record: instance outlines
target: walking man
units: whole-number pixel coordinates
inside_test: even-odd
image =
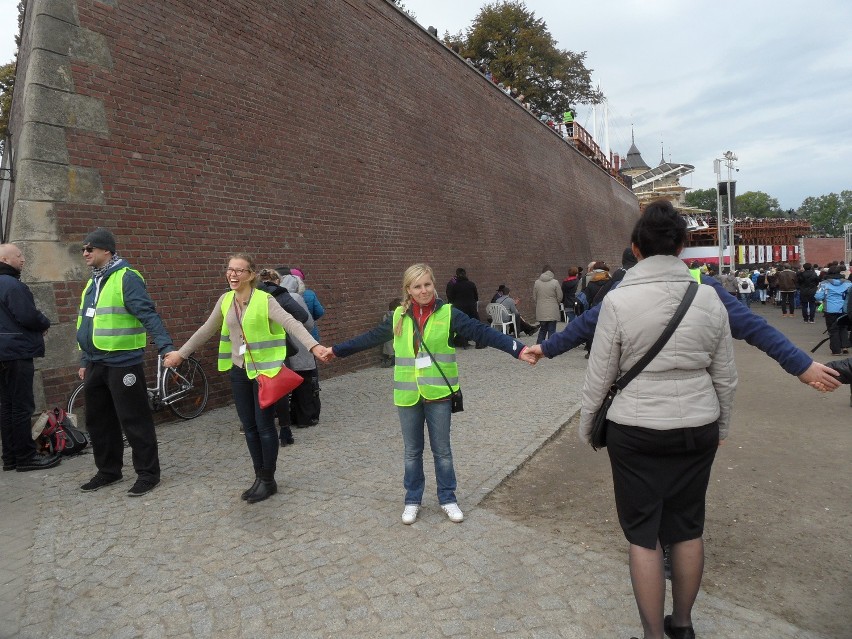
[[[0,433],[2,437],[2,458],[4,471],[16,470],[22,472],[52,468],[61,462],[59,454],[42,455],[38,453],[31,432],[31,420],[35,410],[33,387],[34,371],[33,358],[45,356],[44,334],[50,326],[50,320],[36,308],[33,296],[28,286],[19,280],[26,260],[15,244],[0,244]]]
[[[132,450],[132,460],[138,479],[128,491],[128,496],[139,496],[149,492],[160,482],[160,468],[155,430],[148,401],[143,364],[143,355],[147,340],[146,330],[150,332],[161,356],[174,350],[173,343],[163,324],[147,291],[142,275],[116,254],[116,239],[108,229],[98,228],[86,237],[82,249],[85,262],[92,270],[92,276],[83,291],[77,325],[77,342],[82,351],[79,375],[84,381],[87,421],[97,472],[91,480],[81,486],[81,491],[90,492],[118,482],[122,477],[123,451],[122,430]]]

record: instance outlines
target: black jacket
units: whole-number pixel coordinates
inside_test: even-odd
[[[820,277],[814,270],[810,269],[797,274],[797,282],[801,295],[814,296],[820,283]]]
[[[448,301],[454,306],[472,318],[479,319],[477,309],[478,293],[476,285],[466,277],[462,276],[458,276],[455,283],[452,288],[448,287]]]
[[[837,360],[826,363],[826,366],[832,368],[840,373],[839,380],[841,383],[848,384],[852,384],[852,358],[848,358],[844,360]]]
[[[43,334],[50,326],[50,320],[36,308],[33,296],[29,288],[20,281],[20,271],[4,263],[0,263],[0,361],[5,361],[43,357],[45,353]]]

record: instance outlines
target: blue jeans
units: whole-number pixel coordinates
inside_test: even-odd
[[[555,333],[557,321],[541,321],[539,331],[537,338],[537,344],[541,344],[544,340]]]
[[[426,402],[421,399],[416,405],[407,407],[398,406],[398,409],[404,446],[404,472],[405,504],[421,504],[425,483],[423,468],[424,436],[424,421],[428,429],[430,446],[433,454],[439,504],[455,503],[456,476],[454,471],[450,440],[451,404],[450,400]]]
[[[230,370],[230,378],[236,410],[244,429],[246,442],[255,471],[266,470],[275,472],[279,448],[279,441],[274,422],[275,410],[275,404],[263,410],[259,405],[257,381],[248,378],[245,370],[234,365]]]

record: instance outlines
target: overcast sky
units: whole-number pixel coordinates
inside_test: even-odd
[[[652,167],[660,163],[662,142],[666,160],[694,165],[696,171],[681,182],[691,188],[714,188],[713,160],[729,149],[738,155],[737,192],[763,191],[778,199],[782,208],[797,208],[805,198],[852,188],[852,3],[848,0],[707,2],[694,0],[597,0],[593,2],[571,2],[564,0],[527,0],[526,6],[545,22],[561,48],[587,53],[586,64],[608,99],[610,147],[624,156],[630,145],[631,124],[643,159]],[[441,36],[468,28],[484,2],[473,0],[402,0],[423,26],[435,26]],[[589,129],[593,125],[588,109],[579,108],[578,121]]]
[[[729,149],[738,154],[737,192],[764,191],[777,198],[784,209],[798,207],[804,198],[852,188],[852,3],[848,0],[813,0],[805,3],[786,0],[701,1],[697,0],[596,0],[592,2],[570,2],[566,0],[527,0],[527,7],[544,20],[561,48],[587,52],[586,64],[608,98],[610,142],[613,151],[625,154],[630,144],[631,124],[642,156],[651,167],[660,162],[662,142],[666,160],[694,165],[696,171],[681,182],[695,189],[714,187],[713,160]],[[466,29],[484,2],[476,0],[403,0],[423,26],[435,25],[441,35]],[[0,64],[12,59],[16,26],[16,0],[0,0]],[[577,120],[589,129],[593,124],[588,109],[580,108]]]

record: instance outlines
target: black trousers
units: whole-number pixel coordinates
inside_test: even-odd
[[[90,363],[86,370],[84,390],[86,405],[86,417],[95,463],[100,474],[112,478],[122,477],[124,445],[122,439],[122,430],[132,450],[132,460],[135,471],[140,479],[158,482],[160,478],[160,468],[156,435],[148,399],[143,365],[123,366],[107,366],[102,363]]]
[[[33,390],[34,366],[33,359],[20,359],[0,362],[0,436],[2,436],[2,460],[5,466],[25,462],[37,451],[31,433],[31,419],[35,409]]]

